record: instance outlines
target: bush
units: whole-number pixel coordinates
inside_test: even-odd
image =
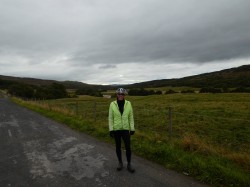
[[[181,93],[195,93],[195,91],[193,90],[185,90],[181,91]]]
[[[177,93],[177,92],[171,89],[168,90],[168,92],[167,90],[165,94],[172,94]]]
[[[201,88],[200,93],[222,93],[222,90],[218,88],[215,88],[209,87],[207,88]]]
[[[142,88],[140,89],[131,89],[128,94],[132,96],[141,96],[156,95],[160,95],[162,94],[162,90],[161,92],[160,90],[155,92],[154,90],[146,90]]]
[[[157,95],[162,95],[162,91],[159,90],[154,93]]]
[[[238,88],[237,88],[231,91],[233,93],[250,93],[250,88],[240,87]]]
[[[94,89],[85,88],[81,88],[81,89],[76,90],[76,95],[87,95],[99,97],[102,97],[101,91],[102,93],[104,90],[99,91]]]
[[[146,96],[151,94],[150,91],[144,90],[146,89],[140,88],[142,89],[131,89],[128,94],[132,96]]]

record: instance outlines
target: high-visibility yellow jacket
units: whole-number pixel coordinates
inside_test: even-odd
[[[133,110],[130,101],[125,100],[124,106],[124,110],[122,115],[121,115],[117,101],[114,101],[110,103],[109,112],[109,131],[124,130],[136,131],[135,130],[134,125]]]

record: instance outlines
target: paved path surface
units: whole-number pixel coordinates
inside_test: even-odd
[[[136,156],[133,157],[133,164],[137,171],[133,175],[125,169],[119,172],[115,170],[117,163],[114,146],[99,141],[85,134],[76,132],[63,125],[10,102],[7,98],[0,98],[0,187],[19,186],[39,186],[43,187],[48,186],[58,187],[69,186],[83,186],[90,187],[94,186],[119,187],[149,187],[153,186],[158,187],[164,186],[168,187],[201,186],[205,186],[188,177],[166,169]]]

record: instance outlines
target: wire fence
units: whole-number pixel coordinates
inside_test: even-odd
[[[149,104],[139,104],[134,101],[133,106],[135,124],[135,128],[140,131],[162,139],[182,139],[187,134],[194,134],[202,139],[202,138],[206,138],[209,142],[216,143],[232,147],[242,144],[246,145],[245,147],[249,148],[250,142],[249,138],[250,130],[250,115],[244,115],[240,117],[233,117],[235,116],[241,116],[237,113],[232,114],[222,115],[224,113],[214,113],[208,112],[208,115],[201,114],[196,111],[185,112],[185,111],[180,105],[176,106],[169,106]],[[55,110],[80,117],[87,120],[90,120],[97,124],[107,124],[108,128],[108,115],[110,100],[103,100],[99,101],[89,100],[74,100],[68,100],[62,101],[58,100],[42,101],[34,101],[47,106],[51,110]]]

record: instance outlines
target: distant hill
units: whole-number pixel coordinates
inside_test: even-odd
[[[19,77],[8,76],[0,75],[0,79],[2,80],[6,80],[9,81],[22,83],[27,84],[36,85],[40,86],[41,85],[49,85],[53,83],[59,83],[59,81],[51,80],[46,80],[33,78]]]
[[[0,80],[8,81],[10,83],[16,82],[26,84],[38,86],[45,86],[50,85],[53,83],[58,83],[62,84],[68,89],[109,89],[113,87],[113,86],[94,85],[84,83],[76,81],[63,81],[49,80],[32,78],[22,77],[17,77],[0,75]]]
[[[127,85],[123,85],[124,87],[129,88],[143,88],[171,86],[177,87],[182,86],[195,87],[199,88],[208,87],[214,87],[221,88],[228,87],[226,88],[246,87],[250,87],[250,65],[244,65],[239,67],[208,73],[180,78],[178,79],[169,79],[155,80],[144,82]],[[113,89],[119,86],[117,85],[109,85],[105,86],[101,85],[93,85],[75,81],[61,81],[49,80],[30,78],[25,78],[6,76],[0,75],[0,80],[5,80],[13,82],[20,82],[26,84],[36,85],[37,86],[50,85],[53,83],[59,83],[64,85],[68,89],[93,89],[97,90],[106,89]]]
[[[67,89],[89,89],[100,90],[111,89],[115,86],[109,85],[98,85],[88,84],[76,81],[63,81],[59,83],[63,84]]]
[[[182,86],[195,87],[199,88],[208,87],[214,87],[221,88],[225,87],[229,88],[242,87],[250,87],[250,65],[244,65],[239,67],[238,67],[214,72],[201,74],[199,75],[190,76],[177,79],[168,79],[156,80],[138,83],[129,85],[129,88],[133,87],[134,88],[138,87],[139,88],[143,87],[143,88],[171,86],[177,87]]]

